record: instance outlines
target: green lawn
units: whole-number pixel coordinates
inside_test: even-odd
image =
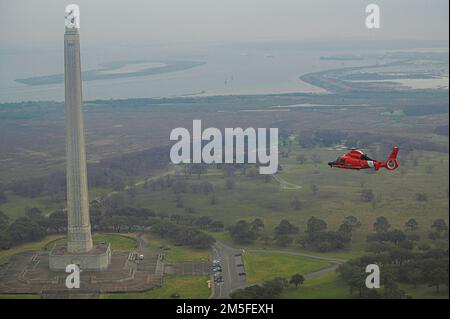
[[[7,250],[0,250],[0,264],[2,264],[7,261],[8,258],[13,255],[19,253],[29,251],[34,251],[43,249],[50,243],[55,241],[60,236],[54,235],[56,236],[49,236],[42,240],[38,242],[21,244]]]
[[[346,284],[343,280],[339,278],[336,272],[330,272],[320,277],[305,281],[303,285],[297,287],[291,285],[283,291],[281,298],[284,299],[341,299],[350,298],[349,289]]]
[[[119,251],[130,251],[137,248],[138,244],[136,239],[130,234],[130,236],[119,234],[94,234],[93,237],[94,242],[110,242],[112,250]],[[61,238],[47,244],[44,249],[51,250],[56,245],[66,243],[66,238]]]
[[[0,211],[4,212],[8,216],[13,220],[18,218],[24,216],[26,207],[27,208],[35,207],[39,209],[45,214],[47,214],[54,210],[59,209],[64,207],[62,203],[57,203],[49,201],[47,197],[42,196],[33,198],[25,197],[16,195],[11,192],[7,192],[6,195],[7,199],[6,203],[0,205]]]
[[[113,234],[94,234],[93,239],[94,241],[99,242],[106,241],[104,242],[109,242],[111,245],[112,250],[119,251],[130,251],[137,248],[138,245],[137,240],[133,237],[125,235]]]
[[[434,287],[430,287],[426,285],[418,285],[415,289],[412,285],[408,284],[401,284],[400,289],[404,290],[406,294],[410,296],[414,299],[448,299],[449,297],[449,288],[446,286],[441,286],[439,292],[436,292],[436,288]]]
[[[197,261],[201,261],[210,260],[212,255],[211,249],[197,249],[186,246],[177,246],[166,240],[158,238],[154,236],[147,234],[146,237],[147,243],[149,248],[156,250],[163,246],[163,247],[170,248],[165,250],[166,256],[168,262],[174,262]]]
[[[13,220],[18,218],[24,216],[26,208],[30,208],[35,207],[39,209],[46,215],[54,211],[59,209],[63,209],[66,205],[63,199],[63,195],[59,194],[57,195],[60,196],[52,199],[50,196],[38,196],[33,198],[20,196],[16,195],[12,192],[6,192],[7,202],[3,204],[0,204],[0,211],[4,212],[8,216]],[[104,188],[95,188],[93,187],[89,189],[89,198],[93,199],[109,193],[112,190]]]
[[[291,285],[283,291],[281,298],[286,299],[344,299],[351,298],[348,285],[340,278],[336,272],[330,272],[318,278],[304,281],[304,284],[296,288],[295,286]],[[445,286],[441,287],[441,291],[437,294],[435,287],[429,287],[425,285],[419,285],[415,288],[411,285],[401,284],[400,289],[404,290],[406,294],[410,296],[414,299],[448,299],[448,287]],[[383,295],[383,287],[381,287],[378,292]]]
[[[153,289],[143,293],[117,294],[106,294],[102,295],[102,298],[109,299],[170,299],[173,294],[178,294],[181,299],[204,299],[208,298],[210,294],[210,290],[207,285],[207,281],[209,280],[209,276],[181,276],[169,275],[164,277],[164,282],[162,287],[160,288]]]
[[[0,299],[40,299],[40,296],[35,294],[0,294]]]
[[[243,256],[246,274],[246,279],[248,283],[258,283],[278,277],[288,278],[297,273],[304,275],[311,272],[321,269],[330,265],[330,263],[303,257],[301,256],[296,256],[279,254],[247,253],[246,252]]]

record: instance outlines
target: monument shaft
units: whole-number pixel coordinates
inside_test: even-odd
[[[70,253],[84,253],[90,251],[93,247],[89,214],[88,188],[87,181],[86,161],[82,104],[81,66],[80,55],[80,43],[78,29],[74,28],[70,29],[66,29],[64,40],[65,84],[66,139],[67,175],[67,197],[68,219],[68,230],[67,251]]]

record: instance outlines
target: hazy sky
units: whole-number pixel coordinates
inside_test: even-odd
[[[0,38],[1,48],[19,47],[34,48],[59,46],[64,28],[64,8],[67,3],[79,3],[81,14],[81,31],[84,45],[100,45],[113,42],[131,45],[165,43],[172,44],[181,43],[227,42],[234,41],[329,39],[403,39],[426,40],[448,40],[449,14],[449,0],[243,0],[81,0],[75,1],[49,0],[0,0]],[[370,3],[380,4],[381,10],[381,30],[369,30],[365,28],[365,6]]]

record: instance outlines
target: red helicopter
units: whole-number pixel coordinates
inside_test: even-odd
[[[370,158],[365,154],[361,151],[357,149],[353,149],[347,154],[337,158],[336,161],[327,163],[330,167],[334,167],[348,169],[358,169],[356,170],[373,168],[377,172],[382,166],[389,170],[395,170],[399,165],[397,161],[398,149],[396,145],[388,158],[385,162],[374,160]]]

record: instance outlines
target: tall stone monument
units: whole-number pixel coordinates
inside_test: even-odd
[[[67,237],[67,246],[56,246],[50,254],[50,268],[56,270],[65,269],[68,264],[78,264],[81,269],[94,270],[106,269],[110,262],[111,256],[110,245],[104,243],[93,245],[89,213],[87,177],[84,132],[82,105],[81,62],[80,58],[79,17],[79,9],[77,5],[71,4],[66,7],[64,45],[64,51],[65,99],[66,133],[66,160],[68,228]]]

